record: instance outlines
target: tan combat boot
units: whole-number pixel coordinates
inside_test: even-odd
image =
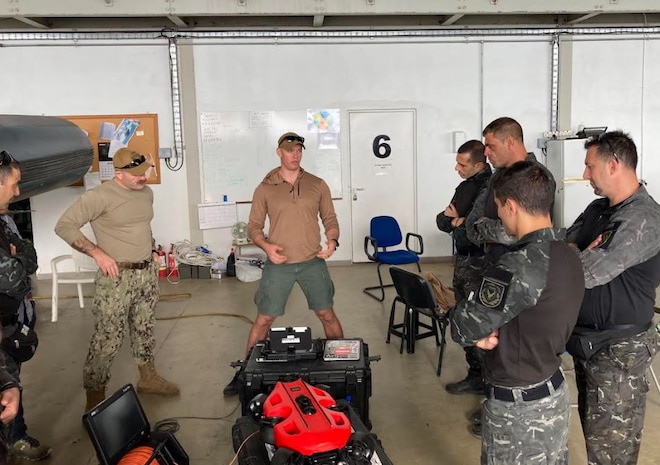
[[[105,399],[105,390],[96,390],[86,389],[86,403],[85,412],[88,412]]]
[[[166,380],[157,373],[153,361],[138,366],[140,377],[137,386],[137,391],[140,393],[154,394],[166,396],[173,396],[179,394],[180,391],[177,385]]]

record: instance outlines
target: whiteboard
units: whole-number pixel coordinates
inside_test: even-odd
[[[260,111],[212,112],[200,114],[201,160],[201,178],[203,199],[205,203],[222,201],[225,197],[232,202],[242,202],[251,201],[254,190],[270,170],[279,166],[280,162],[276,152],[278,138],[285,132],[293,131],[305,138],[305,148],[301,165],[307,171],[325,180],[329,187],[333,198],[342,198],[341,161],[340,110],[302,110],[298,111]],[[328,127],[326,121],[320,123],[321,112],[330,122]]]

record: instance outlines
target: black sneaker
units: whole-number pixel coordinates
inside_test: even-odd
[[[241,370],[237,370],[234,375],[231,381],[227,384],[223,390],[223,395],[227,397],[232,396],[238,395],[239,392],[238,379],[240,371]]]
[[[482,413],[481,408],[470,415],[469,420],[470,424],[473,425],[481,424]]]
[[[482,437],[482,427],[481,423],[477,424],[473,424],[469,426],[469,430],[472,436],[476,438],[481,439]]]
[[[484,385],[482,379],[478,378],[465,378],[465,379],[454,383],[450,383],[445,386],[446,391],[450,394],[477,394],[484,395]]]
[[[48,446],[42,444],[36,439],[26,435],[25,437],[11,444],[9,448],[10,452],[14,457],[24,459],[30,461],[39,461],[47,458],[50,454],[52,449]]]

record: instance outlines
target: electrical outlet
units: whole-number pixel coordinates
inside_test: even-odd
[[[168,147],[162,147],[160,148],[159,149],[159,159],[168,159],[172,157],[172,148]]]
[[[547,139],[543,138],[538,138],[537,141],[537,148],[540,149],[545,149],[547,144]]]

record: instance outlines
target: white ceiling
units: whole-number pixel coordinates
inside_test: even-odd
[[[0,6],[0,32],[91,31],[145,31],[171,29],[185,31],[310,29],[315,30],[416,28],[431,29],[455,28],[582,27],[660,26],[660,0],[392,0],[5,0]]]

